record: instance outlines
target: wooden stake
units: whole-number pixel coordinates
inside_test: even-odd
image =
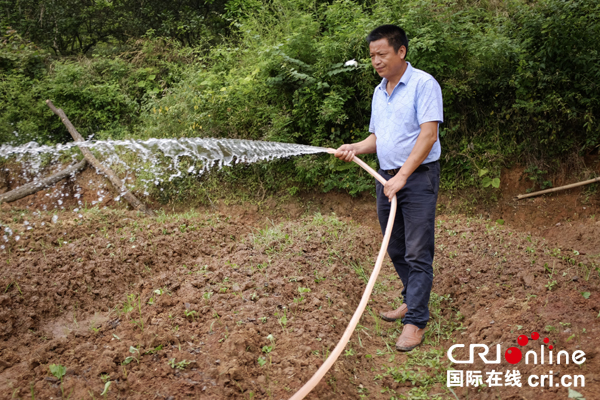
[[[89,149],[83,146],[78,146],[87,161],[100,173],[106,176],[110,181],[114,187],[121,195],[133,208],[141,211],[150,216],[155,214],[149,209],[127,189],[123,183],[111,169],[101,164],[94,156]],[[62,109],[57,109],[50,100],[46,100],[48,107],[58,116],[59,116],[73,138],[75,142],[84,142],[83,138],[71,123]]]
[[[71,175],[74,175],[85,168],[88,162],[84,159],[78,163],[67,168],[55,174],[43,179],[28,183],[15,189],[0,195],[0,204],[6,202],[13,202],[51,186]]]
[[[562,186],[535,192],[527,194],[519,195],[517,197],[517,201],[525,198],[533,197],[545,194],[573,188],[597,182],[600,182],[600,177],[580,182]]]

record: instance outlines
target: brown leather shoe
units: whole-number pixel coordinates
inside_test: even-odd
[[[406,314],[408,310],[406,303],[403,303],[398,309],[391,311],[385,312],[380,312],[379,316],[385,321],[389,322],[393,322],[404,317]]]
[[[407,324],[403,326],[403,330],[401,335],[396,343],[396,349],[400,351],[410,351],[421,344],[423,342],[425,329],[420,329],[416,326],[411,324]]]

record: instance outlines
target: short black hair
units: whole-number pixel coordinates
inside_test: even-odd
[[[382,25],[376,28],[370,32],[366,39],[367,43],[370,44],[371,42],[379,40],[385,38],[388,40],[389,45],[393,47],[395,52],[397,53],[402,45],[406,48],[406,53],[408,53],[408,39],[405,31],[401,28],[395,25]]]

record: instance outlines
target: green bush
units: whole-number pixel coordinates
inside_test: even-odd
[[[217,39],[209,36],[195,47],[183,47],[177,35],[162,30],[163,38],[156,38],[152,30],[143,40],[127,42],[116,54],[109,44],[94,47],[91,59],[52,59],[34,47],[17,55],[6,39],[0,52],[0,92],[11,100],[0,106],[0,134],[3,141],[11,136],[15,125],[26,137],[59,142],[61,127],[39,101],[51,96],[83,132],[101,138],[122,138],[221,137],[279,141],[333,147],[367,137],[373,88],[381,81],[371,67],[365,37],[372,28],[384,23],[397,23],[405,28],[410,38],[408,61],[431,74],[442,84],[446,122],[441,126],[443,187],[453,188],[497,182],[501,167],[517,161],[547,171],[567,156],[597,152],[600,136],[596,116],[600,114],[598,80],[600,73],[597,34],[600,30],[600,4],[591,0],[554,0],[495,2],[396,0],[315,2],[306,0],[273,0],[267,3],[253,0],[232,0],[223,5],[223,18],[231,22],[231,35]],[[252,178],[268,189],[293,191],[314,186],[322,190],[344,190],[354,194],[372,187],[372,178],[361,169],[326,156],[309,156],[245,169],[233,170],[220,177],[231,182]],[[180,185],[191,188],[196,180],[190,177]],[[349,59],[358,60],[358,66],[344,66]],[[376,166],[375,156],[365,156],[366,161]]]
[[[34,140],[40,143],[58,143],[72,140],[62,123],[44,103],[48,98],[58,107],[63,109],[71,121],[84,137],[94,135],[95,139],[118,139],[132,135],[133,128],[139,124],[140,108],[150,100],[162,96],[165,89],[181,79],[184,64],[188,64],[198,56],[194,49],[184,48],[175,41],[161,38],[140,40],[130,44],[127,50],[116,56],[103,55],[100,48],[96,49],[96,54],[90,58],[65,58],[55,59],[47,52],[20,37],[16,32],[11,30],[0,44],[0,94],[4,100],[0,105],[0,141],[19,144]]]

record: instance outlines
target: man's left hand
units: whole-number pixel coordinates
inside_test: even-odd
[[[384,184],[384,195],[389,198],[390,203],[395,196],[397,192],[401,190],[405,185],[407,181],[406,178],[402,177],[401,175],[397,174],[389,180]]]

